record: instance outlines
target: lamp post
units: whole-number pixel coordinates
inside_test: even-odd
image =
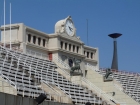
[[[115,33],[107,35],[115,40],[113,42],[114,44],[114,49],[112,62],[111,69],[119,70],[118,69],[118,64],[117,51],[117,40],[116,39],[122,35],[123,34],[118,33]]]

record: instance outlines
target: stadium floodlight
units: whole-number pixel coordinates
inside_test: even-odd
[[[112,62],[111,69],[118,70],[118,64],[117,51],[117,40],[116,39],[122,35],[123,34],[118,33],[115,33],[107,35],[115,40],[113,42],[114,44],[114,49]]]

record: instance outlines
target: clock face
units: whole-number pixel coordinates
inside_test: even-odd
[[[66,22],[65,29],[67,34],[71,36],[75,35],[74,34],[74,26],[71,20],[67,20]]]

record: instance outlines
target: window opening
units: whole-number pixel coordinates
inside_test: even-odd
[[[73,45],[73,52],[75,52],[75,45]]]
[[[89,52],[87,52],[87,58],[89,58]]]
[[[61,41],[60,45],[61,43],[61,50],[63,47],[63,42]]]
[[[33,42],[35,45],[36,41],[36,36],[33,36]]]
[[[31,34],[28,34],[28,42],[32,41],[31,40]]]
[[[45,47],[46,40],[44,38],[43,41],[43,46]]]
[[[93,53],[91,53],[91,59],[93,59]]]
[[[77,54],[79,51],[79,47],[77,45]]]
[[[38,44],[39,46],[41,42],[41,38],[38,38]]]
[[[71,44],[69,44],[69,51],[71,51]]]
[[[65,50],[67,50],[67,43],[65,43]]]

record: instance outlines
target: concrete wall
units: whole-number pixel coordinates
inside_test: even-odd
[[[12,42],[15,41],[19,40],[18,39],[18,33],[19,29],[15,28],[16,29],[12,29],[11,32],[11,37],[12,35],[11,40]],[[10,30],[6,30],[5,33],[5,42],[9,42],[10,38]],[[1,41],[4,42],[4,31],[1,31]]]
[[[0,77],[0,92],[6,93],[10,94],[17,95],[17,90],[8,83],[3,79]]]
[[[0,105],[37,105],[37,104],[35,100],[31,98],[22,97],[8,94],[2,93],[0,91]],[[38,105],[71,105],[73,104],[68,104],[56,102],[49,101],[45,101],[42,103]]]
[[[50,38],[48,43],[49,43],[48,47],[49,45],[49,50],[53,50],[58,49],[60,44],[57,37],[55,38]]]
[[[43,58],[46,59],[44,58],[48,59],[48,52],[42,49],[39,49],[35,47],[30,46],[26,46],[27,50],[26,48],[26,54],[28,54],[32,56],[35,56],[41,58]]]

